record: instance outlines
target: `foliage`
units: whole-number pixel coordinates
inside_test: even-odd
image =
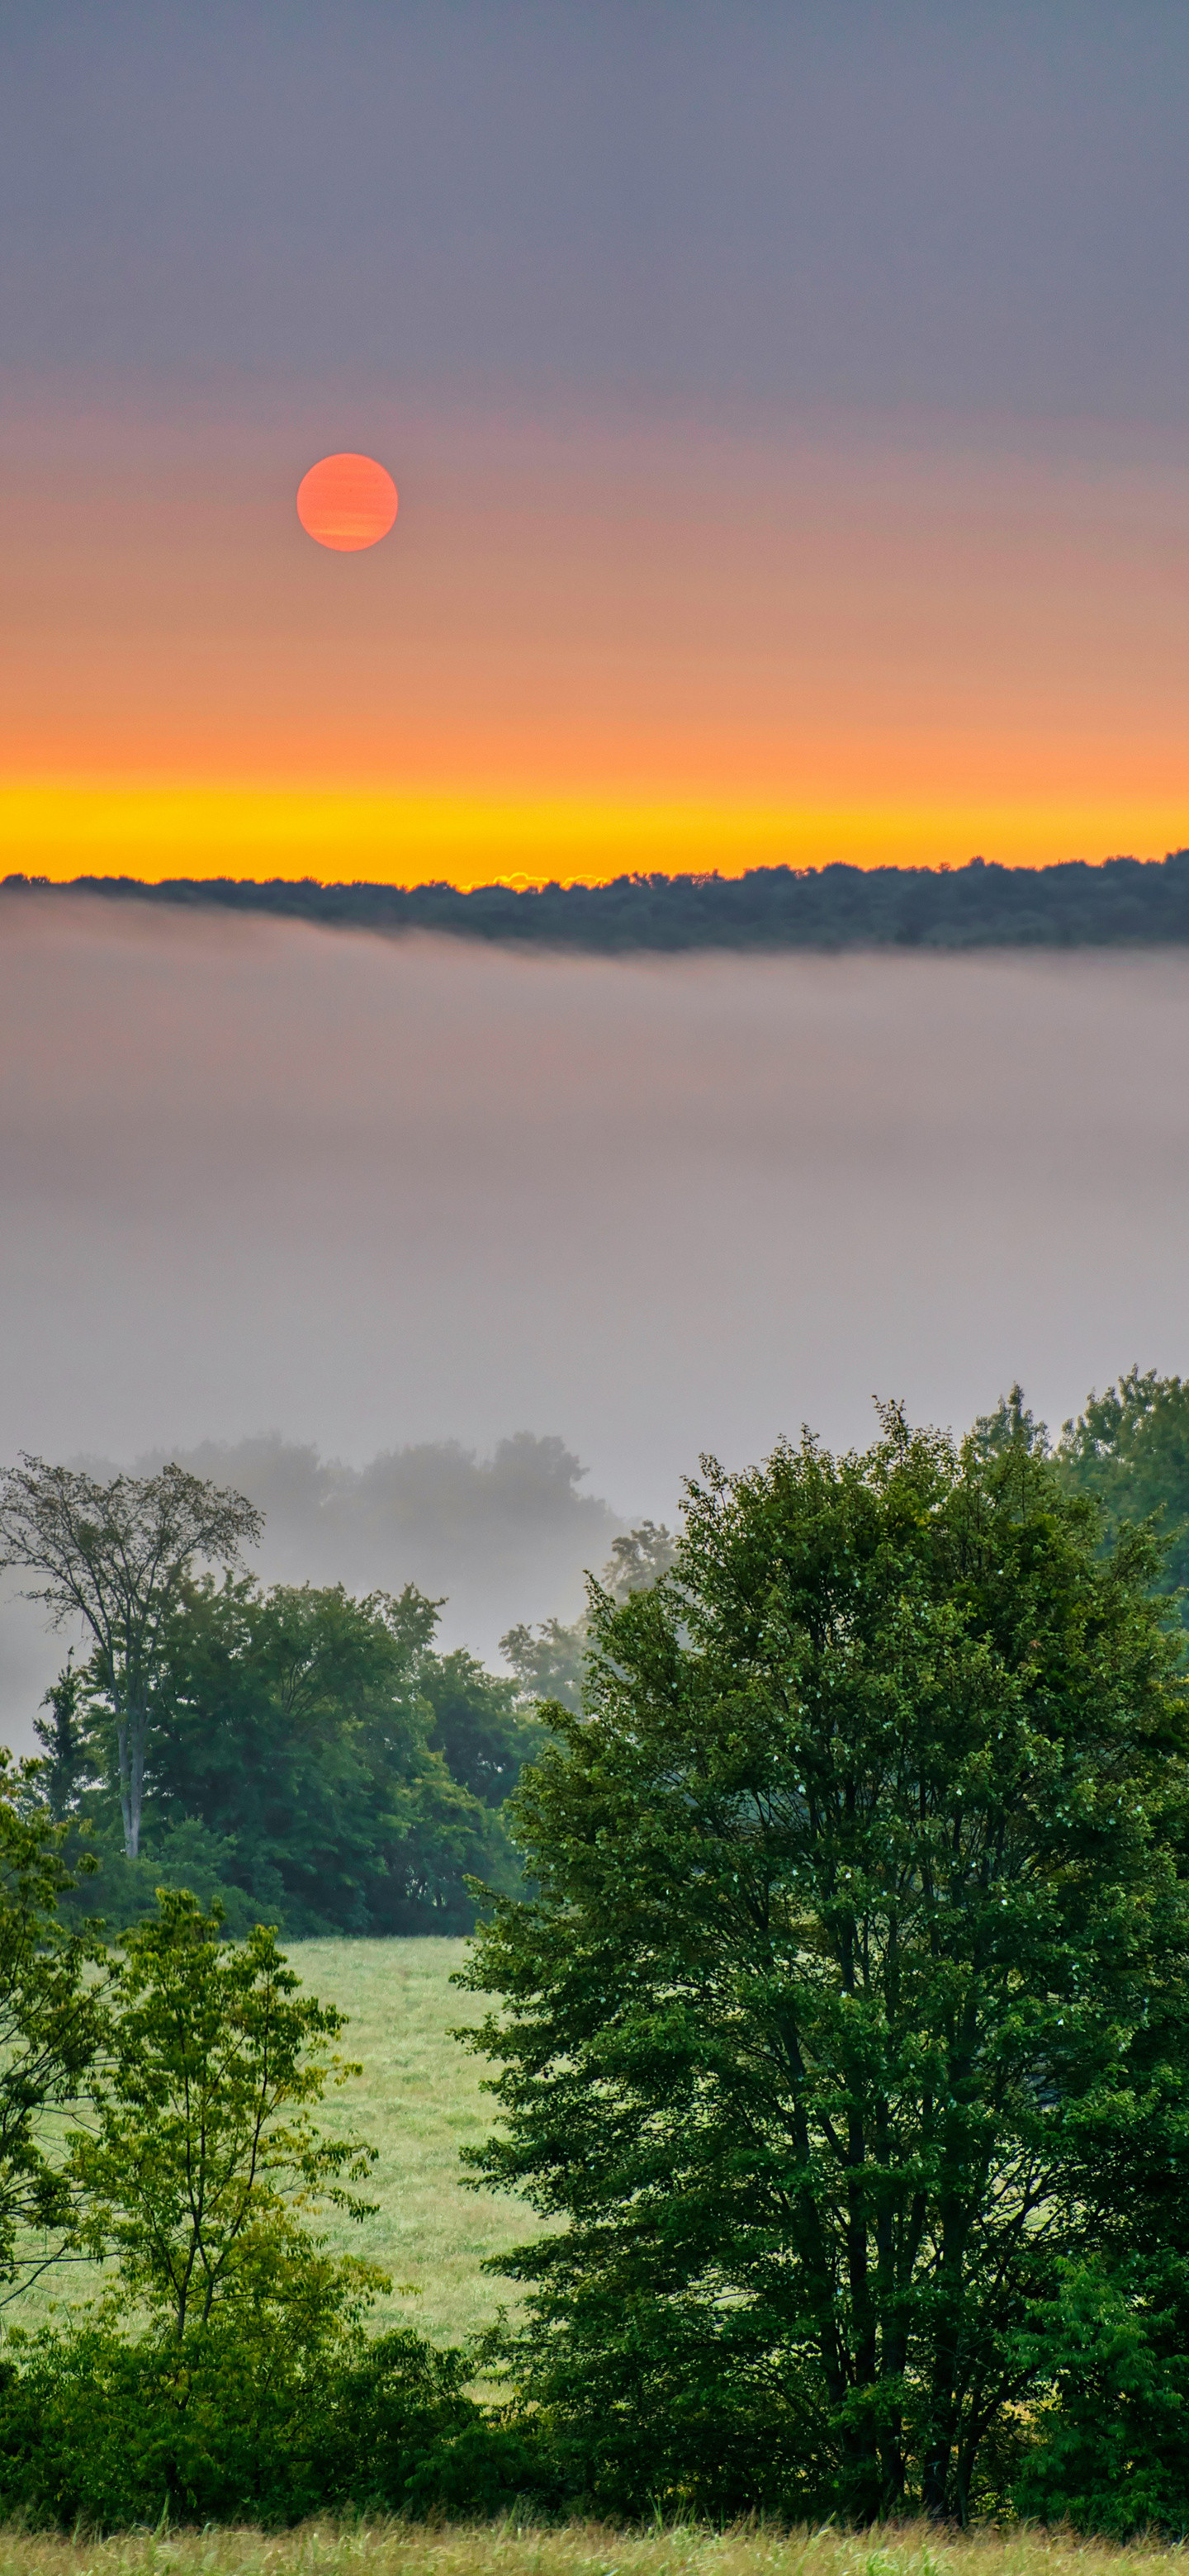
[[[63,1823],[75,1805],[80,1786],[90,1773],[82,1735],[84,1676],[74,1665],[73,1649],[56,1681],[48,1687],[40,1707],[50,1713],[34,1717],[34,1734],[42,1749],[46,1801],[53,1821]]]
[[[14,1766],[8,1752],[0,1750],[0,2283],[24,2285],[69,2239],[75,2207],[69,2179],[47,2144],[47,2117],[70,2106],[87,2078],[101,2030],[98,2002],[84,1975],[99,1946],[89,1930],[66,1935],[56,1917],[57,1902],[72,1882],[64,1854],[65,1833],[36,1802],[37,1765]],[[29,2231],[39,2239],[31,2249]]]
[[[329,2207],[317,2230],[333,2256],[362,2252],[399,2286],[378,2293],[368,2315],[368,2334],[411,2321],[436,2345],[461,2345],[489,2332],[509,2289],[482,2270],[482,2257],[512,2245],[523,2230],[523,2212],[502,2195],[472,2193],[459,2168],[459,2147],[482,2140],[491,2121],[478,2060],[462,2052],[450,2033],[462,2010],[479,2019],[478,2002],[459,1996],[450,1979],[468,1953],[464,1938],[435,1936],[390,1939],[343,1936],[283,1945],[306,1990],[336,2003],[349,2018],[344,2046],[363,2069],[347,2088],[329,2086],[316,2115],[321,2128],[332,2137],[365,2136],[380,2153],[365,2195],[379,2204],[362,2233],[348,2213]],[[111,2271],[80,2259],[64,2271],[49,2270],[37,2278],[8,2314],[32,2330],[49,2321],[55,2299],[99,2297]]]
[[[533,2446],[525,2436],[488,2421],[465,2389],[472,2365],[466,2353],[438,2352],[407,2328],[370,2341],[310,2284],[310,2296],[216,2317],[181,2347],[153,2334],[129,2339],[100,2316],[14,2342],[14,2359],[0,2374],[0,2511],[27,2522],[119,2529],[162,2519],[201,2523],[219,2519],[281,2525],[326,2510],[496,2512],[534,2482]]]
[[[264,1927],[236,1948],[222,1944],[220,1911],[206,1915],[188,1892],[161,1891],[157,1919],[127,1933],[108,1983],[116,2004],[106,2017],[106,2064],[92,2085],[91,2122],[71,2134],[69,2172],[82,2200],[81,2241],[97,2257],[114,2249],[119,2259],[121,2305],[134,2307],[182,2343],[191,2328],[207,2326],[217,2305],[248,2313],[279,2298],[292,2278],[317,2275],[316,2247],[300,2221],[325,2200],[361,2219],[372,2208],[345,2187],[365,2178],[375,2157],[355,2141],[323,2137],[310,2118],[331,2072],[339,2083],[359,2069],[324,2054],[345,2025],[339,2011],[299,1992],[300,1982]],[[365,2271],[340,2265],[331,2275],[352,2299],[372,2286]]]
[[[105,2068],[93,2087],[91,2123],[71,2136],[70,2178],[81,2199],[80,2239],[94,2253],[116,2254],[118,2277],[95,2307],[71,2323],[9,2338],[13,2364],[0,2378],[0,2505],[29,2517],[123,2525],[149,2515],[245,2515],[282,2522],[327,2504],[492,2509],[525,2478],[526,2440],[487,2423],[465,2392],[472,2365],[464,2352],[437,2353],[405,2327],[373,2341],[364,2334],[365,2313],[387,2280],[371,2265],[332,2254],[308,2222],[329,2207],[360,2221],[374,2208],[348,2187],[368,2178],[375,2153],[314,2125],[329,2075],[341,2083],[359,2070],[325,2053],[342,2032],[342,2014],[305,1994],[267,1931],[230,1950],[190,1895],[163,1893],[156,1922],[130,1932],[109,1982]]]
[[[651,1587],[672,1567],[677,1553],[676,1542],[665,1524],[656,1524],[649,1519],[612,1541],[609,1561],[603,1572],[602,1587],[616,1601],[626,1600],[631,1593]]]
[[[1186,2448],[1186,2415],[1189,2404],[1189,2275],[1183,2255],[1177,2260],[1125,2257],[1112,2267],[1095,2258],[1065,2266],[1053,2296],[1032,2319],[1032,2353],[1051,2394],[1034,2417],[1033,2434],[1016,2479],[1014,2502],[1022,2515],[1128,2539],[1153,2529],[1189,2533],[1189,2455]]]
[[[1189,940],[1189,850],[1147,863],[1129,856],[1014,868],[976,858],[956,867],[860,867],[836,862],[814,871],[781,865],[749,869],[736,876],[636,873],[600,885],[484,886],[464,890],[440,883],[411,887],[360,883],[183,879],[149,883],[130,877],[80,878],[74,888],[109,899],[259,911],[357,927],[445,932],[490,942],[514,941],[603,952],[866,947],[1103,946]],[[18,893],[28,880],[8,879]]]
[[[1189,1586],[1189,1382],[1133,1367],[1102,1395],[1091,1394],[1081,1415],[1065,1423],[1054,1459],[1068,1490],[1091,1497],[1102,1506],[1109,1536],[1123,1524],[1151,1520],[1165,1547],[1164,1561],[1155,1578],[1158,1588],[1169,1592]]]
[[[260,1537],[261,1514],[241,1495],[205,1482],[171,1464],[147,1479],[120,1474],[104,1486],[85,1473],[23,1455],[20,1465],[0,1475],[0,1566],[40,1574],[44,1584],[27,1595],[46,1604],[55,1627],[77,1619],[94,1640],[94,1682],[107,1702],[126,1853],[131,1860],[138,1855],[147,1751],[163,1629],[197,1556],[228,1567],[237,1564],[243,1544]],[[55,1713],[65,1723],[66,1701]]]
[[[225,1939],[243,1940],[263,1918],[284,1927],[284,1892],[278,1881],[271,1894],[264,1869],[257,1870],[250,1890],[239,1884],[240,1852],[238,1837],[213,1832],[194,1816],[161,1823],[149,1816],[138,1857],[130,1861],[124,1853],[118,1818],[113,1820],[107,1800],[101,1795],[85,1801],[74,1819],[71,1844],[85,1851],[96,1867],[95,1881],[63,1899],[63,1910],[73,1920],[99,1914],[105,1934],[112,1939],[155,1916],[160,1889],[191,1892],[206,1910],[219,1906]]]
[[[428,1654],[422,1657],[418,1672],[419,1687],[432,1712],[430,1748],[443,1759],[452,1778],[490,1809],[501,1806],[515,1787],[525,1762],[540,1749],[544,1730],[518,1707],[516,1681],[489,1674],[472,1654],[460,1648],[446,1655]]]
[[[145,1808],[145,1860],[121,1862],[111,1793],[81,1788],[75,1802],[103,1861],[102,1900],[107,1917],[122,1926],[152,1911],[156,1885],[190,1886],[208,1902],[218,1895],[234,1935],[265,1918],[290,1935],[469,1929],[476,1908],[467,1877],[514,1886],[520,1867],[498,1810],[538,1732],[513,1705],[514,1685],[489,1675],[465,1652],[439,1657],[431,1646],[439,1606],[414,1589],[353,1599],[341,1587],[262,1587],[242,1576],[217,1585],[209,1577],[184,1585],[160,1634]],[[84,1757],[98,1762],[105,1721],[102,1687],[75,1722]]]
[[[512,1670],[517,1698],[524,1707],[533,1708],[542,1703],[559,1704],[576,1716],[581,1712],[583,1675],[587,1645],[585,1621],[566,1626],[553,1617],[532,1627],[521,1622],[499,1638],[500,1650]]]
[[[504,2265],[531,2293],[521,2381],[589,2495],[622,2511],[654,2500],[706,2511],[839,2509],[861,2521],[920,2500],[933,2515],[966,2516],[989,2440],[1044,2377],[1028,2333],[1065,2274],[1137,2206],[1139,2146],[1154,2163],[1175,2135],[1186,2056],[1186,1712],[1151,1584],[1156,1549],[1140,1532],[1099,1558],[1091,1507],[1064,1494],[1032,1436],[954,1447],[889,1410],[870,1453],[833,1460],[810,1440],[733,1479],[707,1461],[671,1576],[619,1605],[595,1592],[586,1717],[550,1711],[554,1742],[516,1794],[517,1829],[539,1892],[502,1903],[464,1982],[505,1999],[478,2043],[503,2066],[495,2088],[506,2127],[474,2161],[488,2182],[518,2191],[558,2224]]]

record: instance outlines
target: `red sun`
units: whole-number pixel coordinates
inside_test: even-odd
[[[304,530],[322,546],[339,551],[356,551],[370,547],[384,537],[394,524],[398,507],[397,489],[390,475],[376,460],[361,454],[344,452],[326,456],[308,470],[297,489],[297,513]]]

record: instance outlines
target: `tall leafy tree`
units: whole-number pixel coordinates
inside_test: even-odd
[[[51,1815],[56,1822],[63,1822],[75,1807],[81,1783],[88,1777],[90,1768],[86,1740],[86,1676],[74,1663],[73,1650],[55,1681],[48,1687],[34,1722],[34,1734],[42,1748],[46,1794]]]
[[[56,1628],[77,1620],[93,1640],[99,1681],[110,1703],[125,1850],[130,1859],[139,1853],[146,1764],[162,1631],[197,1558],[228,1567],[238,1564],[243,1546],[260,1536],[263,1516],[241,1494],[208,1483],[171,1464],[147,1479],[120,1474],[105,1485],[79,1470],[50,1465],[28,1454],[0,1477],[0,1568],[19,1569],[43,1578],[27,1595],[44,1603]]]
[[[452,1777],[488,1808],[500,1808],[515,1788],[526,1760],[539,1750],[544,1733],[536,1719],[518,1706],[516,1681],[491,1674],[466,1648],[446,1653],[427,1652],[421,1659],[418,1674],[419,1690],[431,1713],[430,1745],[443,1759]]]
[[[464,1982],[504,1999],[474,2043],[496,2059],[503,2129],[476,2158],[488,2182],[523,2193],[553,2224],[506,2265],[530,2294],[520,2365],[526,2389],[593,2492],[635,2509],[657,2495],[730,2511],[759,2502],[868,2517],[912,2505],[964,2518],[1009,2409],[1044,2381],[1029,2325],[1138,2192],[1137,2167],[1164,2139],[1189,2067],[1186,1706],[1152,1586],[1155,1546],[1141,1531],[1100,1557],[1092,1507],[1064,1494],[1031,1433],[954,1448],[887,1409],[874,1449],[835,1460],[808,1438],[740,1477],[705,1463],[671,1575],[621,1604],[595,1592],[585,1718],[551,1710],[552,1743],[513,1802],[535,1894],[502,1903]]]

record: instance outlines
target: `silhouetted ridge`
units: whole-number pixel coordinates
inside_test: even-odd
[[[784,866],[756,868],[735,879],[711,875],[628,875],[599,886],[482,887],[467,892],[441,882],[407,888],[383,884],[179,879],[151,885],[130,877],[84,877],[48,891],[257,912],[390,932],[425,930],[499,943],[520,943],[601,952],[864,947],[1115,946],[1189,941],[1189,848],[1155,862],[1115,856],[1100,864],[1069,862],[1036,869],[973,861],[957,869],[859,868],[841,863],[803,872]],[[21,891],[46,881],[9,875],[3,888]]]

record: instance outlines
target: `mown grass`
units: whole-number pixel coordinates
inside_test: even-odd
[[[1026,2529],[949,2535],[917,2524],[849,2534],[835,2530],[787,2533],[751,2526],[720,2532],[690,2525],[640,2533],[581,2523],[541,2529],[509,2521],[487,2526],[413,2526],[388,2522],[340,2526],[317,2520],[280,2535],[238,2528],[118,2536],[104,2541],[0,2532],[0,2576],[1101,2576],[1123,2576],[1130,2566],[1146,2576],[1185,2576],[1189,2555],[1181,2547],[1134,2544],[1126,2550],[1059,2531],[1045,2534]]]
[[[464,2189],[458,2150],[485,2137],[492,2124],[492,2105],[480,2089],[488,2067],[449,2037],[450,2028],[480,2019],[483,2001],[452,1988],[449,1978],[468,1953],[464,1939],[417,1938],[400,1940],[318,1940],[288,1944],[289,1956],[305,1987],[350,2017],[340,2053],[363,2063],[363,2076],[329,2090],[321,2118],[327,2132],[356,2133],[378,2148],[381,2156],[364,2196],[379,2203],[377,2215],[359,2226],[332,2213],[324,2224],[334,2246],[372,2259],[392,2276],[395,2291],[372,2311],[374,2324],[407,2321],[438,2344],[457,2342],[493,2320],[500,2305],[514,2308],[513,2286],[483,2274],[481,2263],[538,2226],[532,2212],[505,2197]],[[4,2310],[3,2325],[40,2323],[52,2306],[79,2305],[102,2285],[99,2270],[87,2263],[55,2264]]]

